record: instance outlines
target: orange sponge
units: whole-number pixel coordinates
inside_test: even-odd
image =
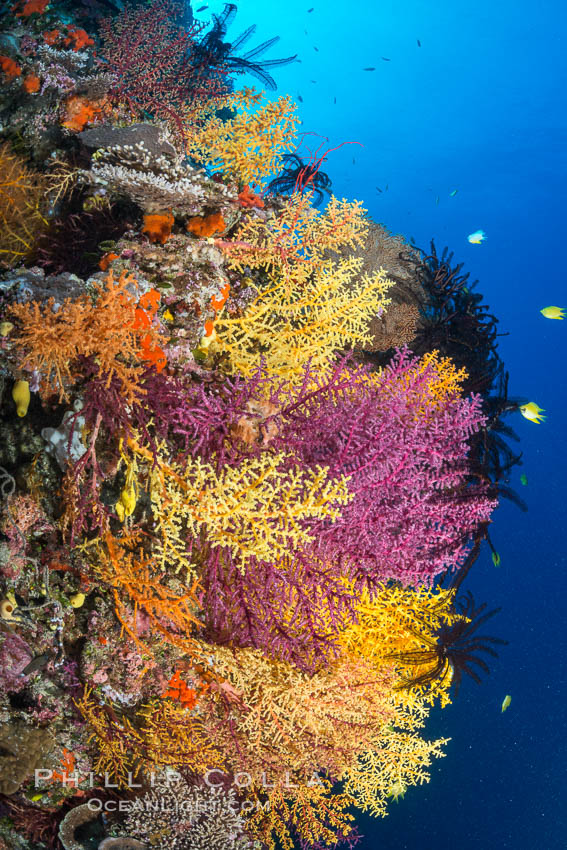
[[[147,235],[150,242],[154,243],[159,242],[163,244],[169,239],[174,221],[174,217],[172,213],[158,213],[154,214],[148,214],[144,215],[144,225],[141,232]]]
[[[224,230],[226,226],[222,213],[218,212],[204,217],[198,216],[190,218],[187,223],[186,229],[200,237],[208,237],[217,232]]]

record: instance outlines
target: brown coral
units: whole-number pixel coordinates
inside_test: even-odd
[[[386,310],[382,316],[377,316],[370,322],[369,331],[372,336],[372,342],[363,347],[368,351],[385,351],[391,348],[398,347],[411,343],[415,337],[417,330],[420,315],[419,308],[414,304],[393,304]]]
[[[62,821],[59,828],[59,839],[65,850],[83,850],[84,846],[76,837],[77,831],[88,824],[97,821],[99,816],[99,812],[91,807],[87,802],[71,809]]]
[[[30,727],[23,723],[7,723],[0,726],[0,749],[7,754],[0,759],[0,793],[8,795],[16,793],[24,781],[35,769],[44,767],[45,758],[50,752],[54,743],[51,734],[47,729]]]
[[[240,417],[229,429],[232,436],[250,446],[255,444],[266,445],[278,434],[278,426],[272,418],[266,426],[265,421],[268,417],[272,417],[280,411],[275,405],[265,400],[250,399],[246,404],[247,413]]]

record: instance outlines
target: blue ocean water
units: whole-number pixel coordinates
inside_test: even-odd
[[[564,253],[567,176],[567,121],[564,96],[567,85],[567,6],[559,0],[496,0],[411,0],[386,2],[294,0],[279,2],[241,0],[229,40],[254,23],[258,26],[250,47],[277,34],[282,39],[264,58],[298,55],[299,62],[273,70],[279,92],[301,97],[302,130],[329,138],[329,147],[355,141],[330,155],[325,165],[337,197],[361,199],[372,217],[426,249],[432,237],[440,249],[446,244],[465,265],[501,324],[500,352],[510,373],[510,395],[537,402],[546,411],[547,421],[538,426],[515,414],[507,420],[521,438],[524,466],[513,470],[511,484],[529,504],[527,514],[507,502],[497,510],[490,533],[502,563],[495,569],[487,546],[466,583],[478,600],[503,609],[482,631],[509,640],[481,686],[466,680],[453,706],[433,713],[426,731],[429,737],[450,736],[446,757],[433,765],[430,785],[410,790],[383,821],[360,818],[361,850],[426,850],[430,848],[552,850],[567,847],[566,637],[567,563],[565,554],[567,401],[565,379],[566,322],[544,320],[539,311],[543,306],[567,306]],[[470,245],[465,236],[480,228],[488,234],[483,245]],[[211,2],[203,17],[222,10],[223,2]],[[513,696],[510,708],[502,715],[500,707],[505,694]],[[520,485],[520,472],[527,474],[528,486]]]

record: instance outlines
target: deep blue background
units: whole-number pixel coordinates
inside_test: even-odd
[[[238,14],[227,35],[231,41],[253,22],[259,27],[247,48],[278,34],[282,40],[264,58],[275,58],[297,53],[302,62],[272,70],[280,93],[301,94],[302,130],[320,133],[334,145],[347,141],[361,142],[331,154],[325,166],[338,197],[361,199],[374,218],[426,248],[433,236],[439,248],[447,244],[475,279],[505,333],[499,348],[511,375],[510,395],[529,398],[547,410],[547,423],[535,426],[517,414],[508,420],[520,434],[528,485],[522,488],[516,468],[511,483],[530,504],[527,515],[508,503],[497,510],[490,533],[503,561],[496,570],[486,548],[466,585],[479,600],[504,610],[486,626],[486,632],[509,639],[482,687],[466,681],[454,705],[432,715],[426,735],[452,737],[445,758],[434,763],[430,785],[411,790],[384,820],[359,819],[365,837],[360,850],[428,850],[432,848],[542,850],[567,849],[566,638],[567,563],[565,555],[566,420],[565,349],[567,322],[545,320],[538,311],[549,304],[567,307],[565,259],[567,126],[565,111],[567,5],[559,0],[477,0],[395,0],[368,2],[239,0]],[[469,245],[465,236],[480,227],[489,234],[481,246]],[[501,715],[500,704],[505,694],[512,694],[512,707]],[[202,17],[222,9],[222,2],[212,2]]]

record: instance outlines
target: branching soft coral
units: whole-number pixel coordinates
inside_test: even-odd
[[[336,658],[339,653],[339,635],[355,618],[356,596],[346,583],[334,564],[324,562],[304,552],[294,552],[268,561],[252,557],[244,574],[235,565],[229,552],[204,546],[200,553],[202,568],[201,582],[204,589],[202,598],[203,614],[207,635],[213,640],[222,642],[229,640],[233,645],[258,647],[268,655],[291,663],[301,670],[313,672]]]
[[[228,763],[237,767],[244,760],[251,775],[258,776],[266,769],[275,786],[284,789],[289,786],[287,779],[290,771],[306,783],[312,778],[314,770],[326,771],[338,778],[382,733],[383,727],[392,723],[405,723],[405,712],[394,705],[391,699],[393,676],[390,670],[377,671],[363,660],[345,656],[329,669],[310,675],[282,662],[269,659],[261,650],[241,649],[204,645],[202,652],[219,684],[213,685],[200,704],[203,722],[227,757]]]
[[[311,275],[325,267],[325,260],[330,260],[329,253],[342,249],[342,260],[351,260],[347,250],[363,244],[368,228],[361,203],[357,201],[349,202],[331,197],[323,214],[313,208],[311,192],[296,192],[288,199],[280,212],[266,220],[250,216],[237,231],[232,242],[223,243],[223,248],[229,256],[229,266],[240,271],[246,267],[263,269],[284,281],[288,288],[299,287],[307,281]],[[376,267],[368,272],[369,277]],[[352,267],[360,269],[362,264]]]
[[[297,846],[294,839],[298,839],[301,849],[323,850],[330,847],[337,848],[342,845],[352,847],[356,844],[356,837],[352,845],[348,840],[344,842],[339,839],[357,835],[351,824],[355,817],[348,811],[355,800],[347,794],[333,793],[331,783],[319,778],[319,782],[309,785],[305,784],[288,793],[278,788],[270,791],[268,795],[269,809],[259,805],[248,821],[247,828],[250,834],[270,850],[280,847],[284,850],[293,850]],[[256,792],[251,796],[260,804],[262,796]]]
[[[86,688],[82,697],[76,704],[78,711],[88,726],[90,734],[89,742],[96,754],[93,761],[95,773],[117,783],[118,787],[127,788],[132,785],[132,774],[137,775],[142,767],[150,773],[157,768],[183,765],[187,770],[202,773],[213,767],[222,768],[224,762],[221,754],[216,746],[203,731],[201,723],[191,715],[191,710],[168,699],[152,701],[138,711],[134,721],[124,714],[121,707],[94,699],[91,688]]]
[[[296,107],[288,95],[260,106],[264,94],[249,88],[223,98],[222,106],[236,111],[235,117],[226,120],[217,116],[218,104],[203,121],[204,113],[187,113],[185,121],[187,137],[186,154],[198,162],[237,178],[244,184],[262,185],[265,178],[279,170],[283,154],[295,147],[294,135],[299,118],[296,114]]]
[[[101,43],[98,54],[101,69],[110,75],[112,82],[109,93],[111,100],[127,104],[133,115],[141,115],[145,112],[166,121],[183,136],[182,113],[189,106],[200,106],[228,90],[221,74],[205,76],[195,74],[194,55],[199,25],[192,25],[188,31],[183,25],[182,17],[183,5],[175,0],[153,0],[149,4],[137,7],[134,3],[125,3],[120,14],[102,20],[100,24]]]
[[[387,303],[386,294],[391,284],[382,271],[366,277],[356,284],[351,281],[359,266],[359,260],[346,260],[337,264],[327,262],[301,284],[292,287],[281,277],[277,277],[265,288],[255,287],[257,294],[240,317],[232,318],[222,315],[215,326],[217,337],[211,348],[229,355],[231,368],[247,377],[252,376],[263,362],[269,376],[276,376],[295,384],[301,381],[304,368],[309,361],[317,372],[324,376],[331,371],[335,350],[348,348],[368,338],[367,329],[369,318],[382,310]]]
[[[249,377],[264,363],[267,374],[296,383],[308,360],[322,376],[329,372],[335,351],[370,342],[368,326],[372,317],[380,314],[389,302],[385,295],[392,285],[383,270],[360,276],[362,260],[347,257],[336,262],[325,257],[326,252],[360,243],[366,232],[364,212],[358,202],[349,203],[332,198],[323,215],[313,208],[308,194],[294,193],[280,213],[267,220],[249,219],[236,234],[233,242],[221,242],[221,247],[229,254],[229,266],[242,272],[246,267],[262,269],[268,273],[268,285],[251,285],[257,293],[242,315],[234,317],[223,315],[215,324],[215,339],[211,350],[228,354],[231,369]]]
[[[197,583],[188,588],[173,589],[170,576],[154,565],[152,555],[148,555],[134,539],[113,537],[108,531],[104,536],[103,542],[97,549],[97,570],[111,590],[114,599],[116,615],[122,626],[132,639],[139,643],[138,617],[142,615],[148,622],[152,631],[161,635],[164,640],[187,652],[193,648],[191,634],[195,626],[199,626],[198,612]]]
[[[420,588],[416,590],[401,587],[397,585],[384,585],[372,599],[366,591],[357,602],[355,610],[355,620],[340,636],[340,645],[347,653],[363,658],[369,663],[379,668],[386,666],[391,669],[394,655],[402,651],[416,652],[436,642],[436,632],[442,624],[452,624],[460,617],[453,608],[454,592],[450,590]],[[431,704],[439,698],[442,706],[450,702],[448,689],[452,679],[449,675],[427,683],[412,690],[398,690],[396,698],[403,704],[412,707],[417,699]],[[396,662],[396,671],[404,682],[418,677],[425,665],[404,663],[399,658]]]
[[[43,214],[47,189],[47,183],[41,175],[30,170],[23,159],[12,152],[8,143],[3,143],[0,147],[0,263],[10,267],[23,261],[33,250],[38,237],[47,227],[47,221]]]
[[[341,400],[323,380],[318,387],[280,410],[281,427],[272,444],[298,454],[305,465],[325,463],[332,473],[350,474],[349,489],[356,497],[342,509],[340,519],[319,532],[316,552],[322,560],[342,565],[360,588],[392,578],[406,585],[430,584],[434,576],[463,564],[472,536],[482,523],[487,523],[496,504],[487,485],[470,483],[467,463],[468,441],[484,422],[479,396],[464,400],[455,394],[455,374],[443,372],[433,359],[423,365],[407,351],[400,352],[378,378],[356,381]]]
[[[244,460],[236,467],[225,467],[218,474],[210,464],[189,458],[183,467],[159,457],[151,469],[149,490],[156,531],[162,540],[163,549],[155,558],[162,567],[191,570],[189,559],[193,539],[198,539],[203,533],[211,547],[227,549],[239,569],[244,573],[250,558],[273,560],[312,542],[313,538],[310,528],[319,520],[333,521],[338,518],[340,509],[350,498],[344,476],[336,477],[332,483],[327,481],[326,470],[320,466],[306,471],[289,463],[284,452],[274,454],[266,454]],[[152,454],[129,439],[128,446],[133,455],[150,460]]]
[[[376,816],[385,816],[388,798],[403,795],[408,786],[420,785],[429,781],[427,770],[433,758],[444,757],[442,749],[449,739],[440,739],[430,742],[425,740],[415,733],[401,732],[385,726],[381,738],[372,749],[368,749],[358,757],[356,765],[347,771],[344,790],[355,799],[357,807]]]
[[[269,775],[272,789],[269,793],[276,806],[275,816],[266,817],[263,811],[250,820],[271,847],[275,835],[290,848],[288,827],[301,825],[298,833],[305,842],[329,839],[329,833],[322,826],[329,811],[327,793],[330,785],[320,775],[346,780],[345,794],[358,800],[363,808],[372,806],[375,813],[383,814],[387,797],[396,782],[406,786],[428,781],[427,768],[433,757],[441,755],[442,740],[427,742],[416,733],[429,712],[423,703],[411,712],[397,705],[392,697],[393,671],[385,667],[380,671],[362,659],[346,654],[328,669],[309,676],[282,662],[271,661],[260,651],[203,646],[202,654],[216,679],[200,703],[203,724],[226,755],[228,765],[246,763],[250,776]],[[335,810],[335,837],[347,823],[339,806]],[[322,805],[317,816],[310,805],[318,799]],[[264,791],[253,784],[250,792]]]
[[[142,364],[144,349],[162,344],[164,340],[154,327],[141,322],[137,298],[131,292],[137,288],[136,278],[124,271],[116,282],[111,269],[104,283],[95,283],[95,302],[85,295],[75,300],[67,299],[56,310],[53,297],[44,306],[36,302],[12,305],[10,312],[18,321],[18,328],[13,335],[14,341],[20,350],[24,369],[40,371],[42,378],[42,387],[45,394],[58,392],[60,400],[68,398],[67,386],[78,377],[75,368],[79,355],[96,357],[109,385],[115,375],[120,379],[122,397],[130,404],[140,394],[139,384],[144,368]]]

